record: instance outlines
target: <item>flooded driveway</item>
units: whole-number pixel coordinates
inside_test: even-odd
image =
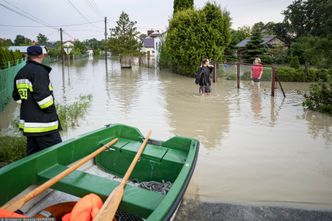
[[[153,139],[165,140],[174,135],[194,137],[200,140],[201,146],[197,166],[185,197],[186,201],[192,199],[203,202],[219,203],[223,202],[274,205],[316,209],[332,209],[332,116],[304,110],[302,106],[303,94],[308,91],[309,83],[282,83],[288,98],[284,99],[280,91],[276,91],[276,97],[270,97],[270,82],[263,82],[259,88],[243,81],[240,89],[236,89],[236,82],[221,79],[212,86],[212,95],[203,97],[198,95],[198,89],[193,79],[158,70],[145,68],[121,69],[118,60],[109,60],[108,72],[105,71],[105,64],[103,60],[79,60],[64,68],[63,74],[61,64],[52,64],[51,79],[57,101],[61,103],[70,103],[80,95],[93,94],[91,106],[84,118],[80,120],[79,127],[69,130],[63,138],[71,138],[111,123],[123,123],[139,128],[144,135],[151,127]]]

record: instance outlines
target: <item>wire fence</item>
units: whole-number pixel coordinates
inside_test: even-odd
[[[217,65],[216,64],[217,70],[214,77],[224,77],[228,80],[236,80],[237,82],[237,88],[240,88],[240,81],[245,80],[243,81],[248,80],[247,81],[251,80],[251,74],[252,64],[242,63],[219,63]],[[284,97],[286,97],[286,96],[281,83],[277,75],[275,66],[269,65],[264,65],[263,68],[263,72],[262,76],[260,80],[263,81],[270,81],[271,83],[271,96],[274,96],[276,87],[276,83],[277,81],[279,85]]]
[[[237,78],[237,64],[227,63],[218,63],[218,73],[217,73],[219,77],[224,77],[229,80],[236,80]],[[251,69],[252,65],[250,64],[240,64],[240,80],[251,80]],[[271,81],[272,79],[272,67],[270,66],[266,66],[264,67],[263,68],[263,74],[261,80],[262,81]]]
[[[12,66],[9,64],[7,68],[5,69],[1,69],[0,72],[0,112],[2,112],[7,104],[8,104],[11,98],[12,93],[13,89],[14,81],[15,76],[20,69],[25,65],[24,59],[23,59],[16,61],[16,65]]]

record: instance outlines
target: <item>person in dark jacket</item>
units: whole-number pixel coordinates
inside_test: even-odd
[[[215,66],[210,65],[209,63],[209,59],[203,59],[201,66],[199,70],[200,75],[199,82],[199,93],[203,95],[203,94],[207,93],[208,95],[211,91],[211,73],[214,67]]]
[[[42,64],[43,58],[44,60],[43,50],[40,46],[37,45],[28,47],[27,51],[28,59],[26,64],[23,68],[19,70],[14,80],[14,88],[12,96],[15,101],[21,104],[19,128],[27,138],[27,155],[31,154],[48,147],[61,142],[62,140],[58,130],[61,128],[54,102],[53,89],[49,78],[49,74],[52,68]]]

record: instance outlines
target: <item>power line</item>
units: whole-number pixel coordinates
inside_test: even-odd
[[[93,6],[94,4],[95,9],[101,14],[99,15],[103,15],[102,11],[100,9],[94,0],[91,0],[92,4]]]
[[[12,7],[16,8],[16,9],[25,14],[38,21],[46,26],[50,26],[50,25],[41,19],[36,17],[35,16],[20,8],[9,2],[5,0],[3,0],[3,1]]]
[[[30,17],[12,8],[1,3],[0,2],[0,6],[1,6],[14,13],[24,17],[37,23],[43,25],[44,28],[45,26],[51,28],[55,29],[54,27],[50,26],[39,21],[37,21],[41,19],[38,19],[38,20],[32,17]]]
[[[0,26],[6,27],[21,28],[32,28],[45,27],[45,25],[40,26],[26,25],[18,25],[4,24],[0,24]],[[62,24],[56,25],[51,25],[48,27],[55,27],[53,28],[60,27],[68,27],[79,26],[90,25],[90,23],[83,23],[79,23],[77,24],[70,24],[60,25]],[[104,21],[100,20],[99,21],[95,21],[91,22],[92,23],[100,23]]]
[[[92,2],[88,0],[85,0],[85,1],[88,6],[97,16],[102,17],[103,17],[94,4],[92,4]]]
[[[63,33],[69,37],[70,39],[71,37],[71,41],[72,40],[76,39],[66,31],[63,30]]]
[[[80,14],[81,17],[89,23],[94,26],[96,26],[94,24],[89,21],[86,17],[87,16],[83,16],[85,15],[80,11],[78,9],[71,1],[72,0],[67,0],[68,3],[76,10],[78,14]]]

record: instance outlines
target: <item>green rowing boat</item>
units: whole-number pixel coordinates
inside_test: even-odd
[[[8,165],[0,169],[0,186],[1,192],[0,205],[4,205],[9,201],[27,192],[32,188],[47,181],[68,168],[72,164],[95,151],[113,139],[118,137],[118,141],[111,147],[98,155],[90,162],[90,166],[78,169],[65,177],[52,186],[52,190],[48,190],[43,196],[28,205],[24,212],[43,202],[46,195],[55,192],[76,197],[82,197],[90,193],[95,193],[105,200],[108,196],[118,185],[137,152],[143,141],[144,137],[138,129],[120,124],[111,124],[103,128],[53,146]],[[170,220],[175,214],[189,183],[195,167],[199,148],[199,141],[194,139],[176,136],[165,141],[158,141],[150,139],[140,159],[130,177],[130,181],[125,188],[125,193],[118,210],[119,214],[123,214],[134,217],[138,220]],[[167,188],[154,189],[150,187],[156,184],[166,184]],[[60,201],[65,202],[65,197],[57,197]],[[89,169],[94,166],[93,170]]]

